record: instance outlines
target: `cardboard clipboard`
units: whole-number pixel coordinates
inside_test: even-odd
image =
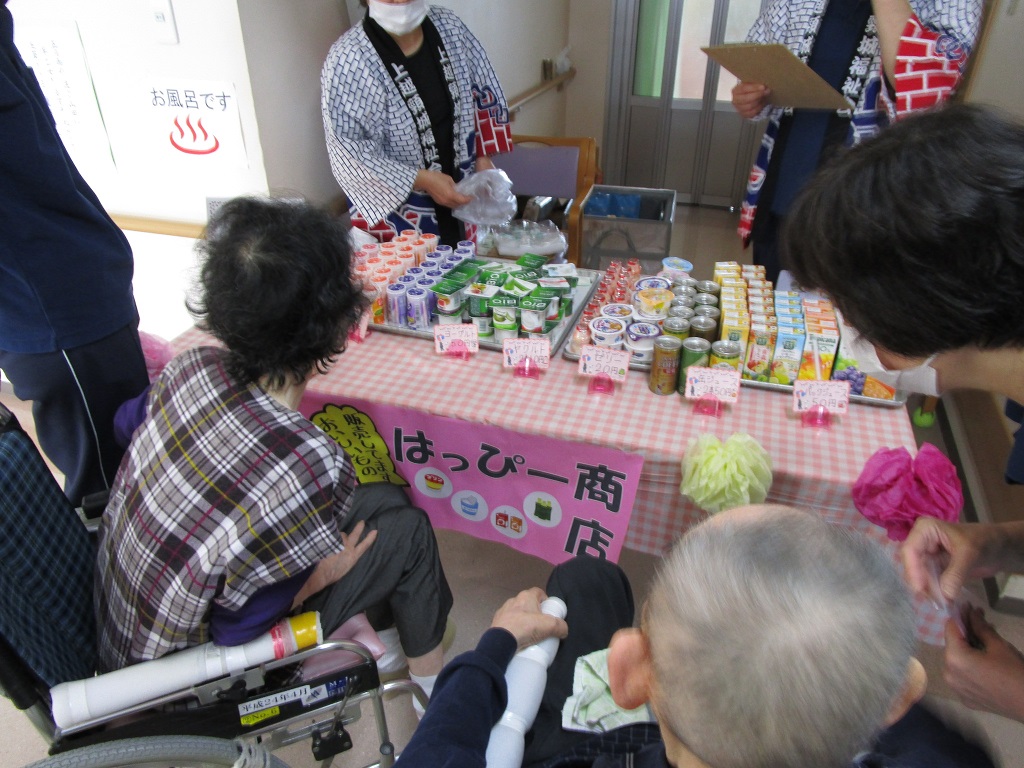
[[[772,91],[771,102],[772,106],[808,109],[839,110],[851,109],[851,105],[843,95],[833,88],[786,47],[781,44],[733,43],[702,47],[702,51],[743,82],[763,83]]]

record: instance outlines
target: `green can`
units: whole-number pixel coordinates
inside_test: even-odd
[[[662,328],[664,335],[674,336],[682,340],[689,337],[690,327],[690,320],[687,318],[669,316],[663,323]]]
[[[725,368],[740,369],[740,359],[742,348],[738,341],[724,340],[719,340],[711,343],[710,367],[717,368]]]
[[[692,336],[683,340],[680,364],[679,368],[677,392],[681,395],[685,394],[685,390],[688,368],[692,366],[707,367],[710,359],[711,341],[698,337]]]

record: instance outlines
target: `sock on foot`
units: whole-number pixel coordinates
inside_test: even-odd
[[[427,676],[420,676],[410,673],[410,679],[421,687],[428,698],[432,695],[432,692],[438,677],[438,674]],[[421,706],[417,698],[413,696],[413,704],[414,710],[419,718],[422,718],[425,708]]]
[[[384,653],[377,661],[378,673],[387,674],[397,672],[407,667],[407,659],[402,649],[396,627],[387,628],[376,633],[385,647]]]

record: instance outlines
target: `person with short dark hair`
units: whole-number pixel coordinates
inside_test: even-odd
[[[329,368],[343,351],[348,331],[361,315],[365,301],[351,276],[351,249],[346,229],[327,213],[304,203],[240,197],[219,208],[198,246],[202,256],[199,293],[188,301],[197,322],[224,346],[189,349],[169,363],[151,388],[143,424],[136,430],[118,474],[101,526],[95,595],[100,635],[100,669],[108,671],[212,640],[219,645],[238,645],[254,638],[295,609],[319,610],[326,635],[356,614],[365,612],[376,629],[395,626],[412,675],[429,689],[444,660],[441,642],[452,601],[429,521],[398,487],[384,483],[356,486],[354,470],[341,447],[297,411],[308,380]]]
[[[891,369],[923,368],[936,378],[940,392],[963,388],[986,390],[1024,403],[1024,126],[993,108],[969,105],[949,105],[929,113],[906,118],[876,138],[846,153],[820,172],[796,202],[784,234],[784,257],[797,282],[804,288],[822,290],[830,296],[845,320],[876,348],[881,363]],[[921,517],[902,547],[908,582],[915,591],[944,602],[956,599],[966,579],[1004,571],[1024,573],[1024,523],[955,525]],[[946,679],[967,705],[1024,721],[1024,657],[996,633],[977,608],[963,615],[965,633],[953,620],[946,623]],[[1008,476],[1020,471],[1020,460],[1011,456]],[[1018,430],[1014,452],[1023,450],[1024,430]]]

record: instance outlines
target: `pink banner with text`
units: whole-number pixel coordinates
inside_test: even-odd
[[[643,456],[600,446],[518,433],[503,429],[345,397],[344,402],[330,402],[308,391],[299,409],[344,448],[352,460],[360,483],[389,481],[406,487],[414,504],[424,509],[435,527],[458,530],[478,538],[502,543],[555,564],[583,554],[617,561],[625,539],[643,463]]]

